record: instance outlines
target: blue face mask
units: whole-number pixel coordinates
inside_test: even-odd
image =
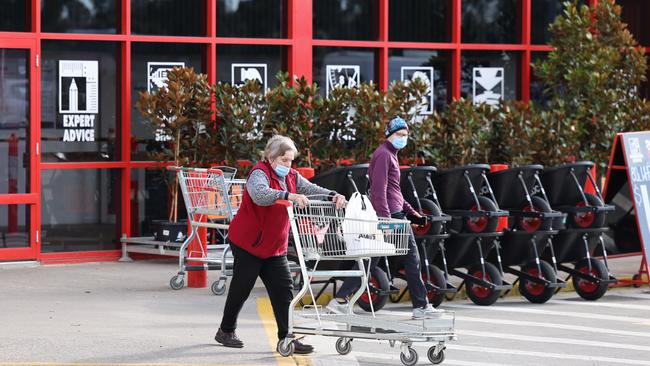
[[[404,137],[397,137],[391,141],[391,144],[397,149],[403,149],[407,144],[408,137],[406,136],[402,136]]]
[[[274,169],[274,170],[278,176],[282,178],[286,176],[289,172],[290,170],[291,169],[283,165],[278,164]]]

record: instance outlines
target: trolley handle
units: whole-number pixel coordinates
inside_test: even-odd
[[[169,166],[168,165],[167,170],[179,172],[191,172],[208,173],[212,173],[220,175],[223,175],[223,171],[219,169],[213,168],[195,168],[191,167],[173,166]]]

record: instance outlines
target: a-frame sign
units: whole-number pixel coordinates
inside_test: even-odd
[[[650,252],[650,131],[618,133],[615,137],[611,154],[603,193],[603,197],[606,203],[610,203],[620,191],[627,196],[626,187],[629,191],[629,196],[633,205],[629,210],[629,215],[633,207],[635,219],[631,221],[635,227],[639,245],[642,253],[642,259],[638,273],[634,275],[633,280],[619,280],[619,284],[630,284],[634,285],[649,284],[648,272],[649,268],[647,257]],[[614,230],[620,229],[615,226]]]

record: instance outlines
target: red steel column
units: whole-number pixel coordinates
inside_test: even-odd
[[[8,194],[18,193],[18,139],[14,133],[9,136],[8,149]],[[13,233],[17,232],[18,224],[17,216],[18,214],[18,205],[8,205],[8,233]]]
[[[389,85],[388,74],[389,67],[388,62],[388,52],[389,12],[389,0],[380,0],[379,7],[379,40],[383,44],[379,51],[378,60],[378,72],[379,88],[382,90],[387,90]]]
[[[120,160],[127,163],[125,168],[121,169],[121,194],[120,201],[121,223],[121,233],[127,236],[131,236],[131,219],[132,209],[131,194],[132,190],[131,183],[131,150],[132,146],[131,139],[131,42],[129,38],[131,31],[131,0],[121,0],[121,21],[120,23],[121,33],[127,36],[125,41],[121,43],[121,52],[120,56],[121,68],[121,119],[119,140],[120,152]],[[134,144],[133,148],[138,148]]]
[[[520,81],[521,89],[521,100],[526,103],[528,103],[530,99],[530,80],[531,44],[531,0],[521,0],[522,12],[521,10],[522,26],[522,35],[521,40],[525,47],[525,49],[521,58],[521,83]]]
[[[450,92],[452,100],[460,99],[461,93],[460,87],[461,83],[461,51],[460,47],[461,41],[461,0],[452,0],[452,29],[451,34],[452,38],[451,40],[455,47],[452,51],[451,80],[451,92]]]
[[[288,14],[287,35],[292,41],[289,47],[288,62],[288,71],[290,75],[294,75],[299,77],[304,76],[308,82],[312,82],[312,67],[313,49],[312,45],[313,29],[312,18],[313,4],[313,0],[288,0]]]

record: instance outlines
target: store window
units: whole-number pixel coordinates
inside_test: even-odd
[[[451,8],[449,0],[390,0],[389,5],[389,39],[392,41],[415,42],[447,42],[450,40]]]
[[[281,71],[286,71],[286,47],[282,46],[237,45],[218,45],[216,50],[217,70],[217,81],[238,85],[243,83],[247,80],[252,79],[259,81],[264,90],[273,87],[277,84],[276,74]]]
[[[41,249],[42,253],[55,252],[73,252],[118,249],[120,206],[120,176],[119,169],[65,169],[63,170],[42,170],[41,175],[41,217],[42,239]]]
[[[69,0],[65,1],[55,0],[41,0],[41,27],[43,32],[70,33],[88,33],[111,34],[118,33],[119,25],[119,11],[118,0],[95,0],[91,1],[83,0]]]
[[[513,100],[517,98],[519,81],[518,68],[520,57],[519,52],[507,51],[466,51],[461,54],[461,96],[478,103],[498,104],[500,99],[509,100]]]
[[[29,164],[28,143],[30,118],[29,101],[29,50],[5,49],[0,48],[0,194],[17,193],[25,193],[29,191],[28,170]]]
[[[647,47],[650,46],[650,23],[648,20],[648,14],[650,14],[650,3],[646,0],[617,0],[616,3],[622,6],[622,11],[621,15],[622,21],[628,25],[628,28],[638,42],[642,45]]]
[[[117,75],[117,62],[118,44],[111,42],[58,41],[42,41],[41,94],[41,122],[42,162],[106,161],[117,160],[119,150],[116,143],[118,114],[117,101],[120,91]]]
[[[518,0],[462,0],[462,28],[461,32],[462,42],[467,43],[490,43],[511,44],[518,43],[520,39],[518,36],[520,32],[517,26],[519,22]]]
[[[179,36],[203,36],[207,33],[205,25],[205,1],[191,0],[131,0],[131,33],[136,34],[162,35]]]
[[[151,160],[149,153],[160,151],[167,136],[156,131],[141,115],[136,109],[136,105],[140,92],[154,92],[160,87],[165,85],[166,73],[174,67],[190,67],[199,73],[205,72],[202,61],[205,47],[199,44],[167,43],[132,43],[131,79],[131,107],[131,159],[136,160]]]
[[[19,248],[25,248],[30,247],[29,235],[30,225],[30,205],[0,205],[0,252],[2,249]]]
[[[3,0],[2,5],[2,10],[0,13],[0,32],[4,31],[11,32],[29,32],[31,27],[29,6],[30,2],[25,0]]]
[[[374,0],[348,0],[342,1],[320,0],[313,0],[313,30],[315,39],[367,40],[376,40],[378,36],[378,1]]]
[[[449,80],[449,71],[450,53],[446,51],[410,49],[391,49],[389,52],[389,82],[400,80],[409,80],[415,78],[419,78],[432,88],[427,96],[427,102],[428,106],[425,113],[430,113],[434,110],[441,111],[446,106],[447,100]]]
[[[173,173],[165,173],[159,169],[131,169],[131,236],[153,236],[158,222],[168,222],[172,199],[168,189],[168,185],[173,183]],[[182,220],[186,219],[187,215],[183,201],[179,190],[178,203],[178,219]]]
[[[562,15],[563,9],[563,4],[566,0],[531,0],[531,44],[545,44],[549,42],[551,38],[551,33],[549,30],[549,26],[553,23],[557,16]],[[585,1],[579,0],[577,5],[582,6]]]
[[[549,97],[545,94],[544,90],[546,86],[544,83],[535,72],[534,64],[544,61],[548,56],[548,52],[531,52],[530,87],[530,100],[540,105],[544,106],[548,105],[549,101]]]
[[[338,87],[354,87],[361,83],[375,81],[375,65],[376,53],[375,49],[361,48],[319,47],[314,47],[313,60],[314,64],[313,73],[313,80],[318,84],[320,93],[324,96],[328,94],[331,89]]]
[[[217,7],[216,30],[217,36],[224,37],[274,38],[281,38],[286,37],[286,21],[287,17],[286,13],[287,9],[286,0],[240,0],[236,1],[228,0],[217,0]]]

